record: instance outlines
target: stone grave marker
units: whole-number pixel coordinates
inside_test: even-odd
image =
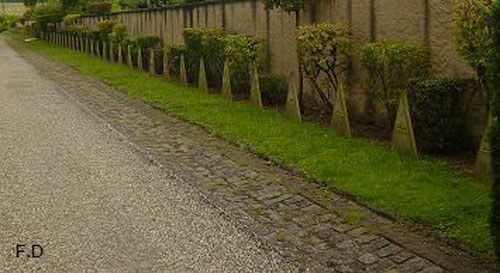
[[[127,62],[128,66],[132,69],[134,66],[133,67],[132,51],[132,45],[128,44],[130,45],[127,45]]]
[[[249,104],[259,108],[263,108],[260,86],[259,81],[259,77],[258,73],[257,66],[254,64],[251,69],[252,69],[251,76],[251,88],[250,95]]]
[[[398,110],[394,126],[394,129],[392,139],[392,144],[393,148],[400,152],[408,154],[412,156],[417,156],[418,154],[410,115],[410,111],[406,91],[401,92],[400,100]]]
[[[222,87],[221,94],[225,97],[231,100],[233,99],[231,87],[230,72],[229,61],[227,58],[224,62],[223,75],[222,83]]]
[[[293,71],[290,75],[289,82],[287,97],[286,104],[286,115],[294,120],[299,121],[297,122],[302,122],[301,112],[298,97],[296,83],[296,79],[294,74]]]
[[[342,135],[347,137],[351,136],[351,133],[347,110],[346,103],[345,93],[343,83],[339,82],[337,94],[333,104],[333,110],[331,123],[333,127],[336,131]]]
[[[489,134],[491,130],[494,120],[491,112],[488,117],[487,123],[476,158],[475,169],[475,176],[480,180],[484,182],[491,183],[495,182],[494,181],[492,163],[491,150],[491,146]]]
[[[182,54],[180,58],[180,82],[186,87],[188,86],[187,75],[185,62],[185,58],[183,54]]]
[[[163,54],[163,74],[165,78],[169,80],[170,78],[170,67],[169,56],[168,52],[164,51]]]
[[[143,64],[142,54],[142,50],[139,46],[138,48],[137,53],[137,64],[139,69],[142,70],[144,69]]]
[[[205,92],[208,92],[208,88],[207,83],[206,74],[204,60],[203,58],[200,58],[199,68],[198,79],[198,88]]]
[[[149,48],[149,72],[151,75],[155,75],[156,73],[155,53],[155,51],[152,47],[150,50]]]

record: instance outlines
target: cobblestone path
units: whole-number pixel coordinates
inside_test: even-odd
[[[230,219],[256,240],[280,253],[284,259],[295,261],[301,271],[324,272],[381,272],[394,273],[417,272],[421,273],[442,272],[490,272],[488,268],[475,261],[467,252],[451,247],[416,228],[394,222],[359,205],[343,195],[327,189],[323,184],[307,181],[298,172],[283,169],[272,162],[261,158],[244,148],[213,135],[200,127],[188,123],[170,114],[165,113],[132,98],[102,83],[82,75],[68,67],[48,61],[44,57],[21,48],[19,52],[27,61],[35,66],[41,75],[57,84],[59,92],[67,95],[79,103],[81,108],[98,116],[123,137],[136,153],[175,176],[176,183],[187,183],[197,189],[208,202],[222,211],[225,219]],[[290,269],[280,268],[284,272]]]

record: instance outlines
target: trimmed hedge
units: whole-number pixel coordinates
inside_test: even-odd
[[[469,147],[469,142],[470,138],[467,134],[465,123],[465,111],[464,113],[467,92],[474,89],[475,83],[474,79],[446,78],[436,78],[432,79],[413,79],[408,82],[408,97],[410,105],[414,129],[419,149],[425,152],[437,153],[458,151]]]
[[[381,41],[366,44],[361,47],[361,63],[368,75],[369,91],[374,95],[372,96],[383,104],[387,112],[391,129],[395,121],[400,93],[407,85],[409,79],[414,78],[424,78],[429,75],[430,61],[428,48],[424,46],[414,45],[407,44],[403,42],[390,42]]]
[[[187,51],[186,46],[182,45],[166,45],[163,50],[167,54],[168,54],[169,67],[168,67],[170,75],[179,78],[180,74],[180,58],[182,54],[186,55]]]
[[[220,87],[224,60],[228,57],[231,70],[231,83],[234,93],[248,97],[250,92],[250,64],[255,63],[261,68],[265,66],[266,63],[263,52],[263,43],[261,39],[252,36],[234,33],[216,29],[203,29],[191,28],[182,30],[186,47],[186,66],[188,74],[188,80],[192,82],[196,81],[197,77],[199,61],[202,56],[206,65],[207,81],[210,86]]]

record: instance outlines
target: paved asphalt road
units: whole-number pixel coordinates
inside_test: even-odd
[[[192,271],[294,271],[294,267],[276,252],[263,246],[221,213],[218,209],[205,202],[199,192],[178,178],[166,168],[156,166],[136,154],[131,147],[116,131],[65,94],[51,81],[39,75],[36,70],[0,39],[0,271],[30,271],[37,269],[54,272],[83,271],[115,272],[134,271],[146,272],[171,271],[181,272]],[[32,243],[43,247],[43,255],[39,258],[29,258]],[[16,259],[16,244],[25,244],[24,251]],[[36,247],[35,256],[40,254]]]

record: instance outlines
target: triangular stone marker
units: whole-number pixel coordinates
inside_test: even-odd
[[[149,51],[149,72],[151,75],[155,75],[156,73],[155,55],[155,51],[152,47]]]
[[[223,74],[222,83],[222,88],[221,92],[222,96],[223,96],[231,100],[233,99],[231,87],[230,72],[229,64],[229,60],[227,58],[224,62]]]
[[[169,55],[167,51],[165,50],[163,54],[163,74],[165,78],[169,80],[170,78],[170,68]]]
[[[107,42],[105,41],[103,41],[102,58],[105,60],[109,59],[108,58],[108,49]]]
[[[351,136],[351,132],[346,104],[346,101],[343,83],[339,83],[338,88],[337,95],[334,101],[334,105],[333,110],[331,123],[333,128],[342,135],[347,137]]]
[[[251,76],[251,86],[249,104],[259,108],[263,108],[263,104],[262,103],[260,86],[259,81],[259,77],[257,67],[254,63],[251,69],[252,69]]]
[[[127,45],[127,63],[129,67],[129,68],[133,69],[134,65],[133,66],[132,51],[132,45],[128,44],[130,45]]]
[[[115,62],[114,49],[114,43],[110,41],[109,50],[110,62]]]
[[[96,51],[96,55],[97,57],[101,57],[100,46],[100,44],[98,40],[96,43],[96,48],[95,46]]]
[[[406,91],[402,91],[397,114],[394,126],[394,129],[392,139],[392,144],[393,148],[400,152],[408,154],[412,156],[418,156],[416,145],[410,114],[410,111]]]
[[[118,43],[117,48],[117,54],[118,62],[121,64],[123,64],[123,53],[122,44],[120,43]]]
[[[137,55],[137,64],[139,69],[142,70],[144,69],[143,64],[142,54],[142,50],[139,46],[138,48]]]
[[[493,177],[493,173],[491,153],[491,146],[489,134],[491,130],[494,121],[491,112],[488,117],[487,124],[481,142],[477,156],[475,166],[475,176],[480,180],[489,183],[493,183],[494,181]]]
[[[200,60],[199,66],[198,81],[198,88],[205,92],[208,92],[208,88],[207,83],[206,74],[204,60],[202,57]]]
[[[183,85],[187,87],[188,86],[187,77],[186,67],[185,62],[185,58],[183,54],[182,54],[180,58],[180,80]]]
[[[298,97],[296,83],[296,79],[294,73],[290,73],[289,83],[286,104],[286,115],[296,121],[301,122],[302,122],[301,112]]]
[[[95,56],[95,47],[94,49],[95,43],[93,39],[90,41],[90,52],[92,56]]]

